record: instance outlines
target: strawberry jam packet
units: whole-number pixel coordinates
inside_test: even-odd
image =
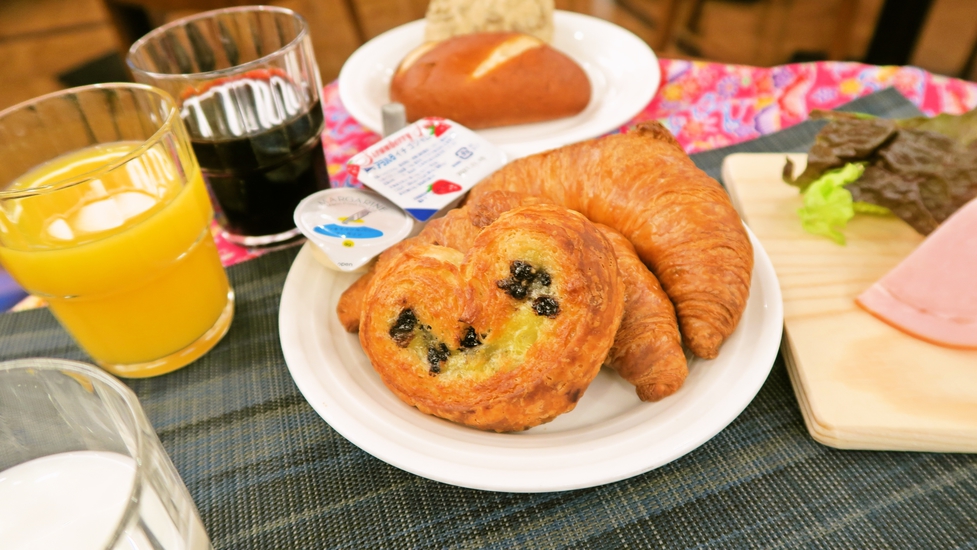
[[[471,187],[506,163],[505,153],[478,134],[450,120],[430,117],[422,119],[394,133],[351,158],[347,165],[347,172],[366,186],[382,195],[407,212],[418,221],[425,222],[439,213],[456,205]]]

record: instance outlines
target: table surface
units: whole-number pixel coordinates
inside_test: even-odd
[[[237,262],[228,271],[237,295],[237,310],[229,334],[211,352],[187,368],[154,379],[126,381],[135,391],[198,506],[216,548],[322,548],[409,547],[413,548],[708,547],[940,548],[977,546],[977,459],[976,455],[840,451],[813,442],[805,428],[782,361],[779,356],[765,385],[745,411],[713,439],[672,463],[630,479],[592,489],[542,494],[493,493],[448,486],[401,471],[366,454],[333,431],[306,402],[289,375],[279,343],[277,316],[284,280],[298,249],[292,248]],[[724,155],[739,151],[803,151],[820,125],[802,121],[810,108],[831,108],[862,96],[844,108],[899,118],[917,113],[960,112],[977,104],[977,85],[934,76],[917,69],[827,63],[763,69],[665,61],[663,90],[637,119],[662,118],[694,156],[696,163],[716,178]],[[89,360],[44,308],[0,315],[0,360],[42,356]],[[342,113],[333,85],[326,88],[327,156],[336,184],[346,182],[340,163],[375,138]],[[867,95],[891,84],[895,89]]]

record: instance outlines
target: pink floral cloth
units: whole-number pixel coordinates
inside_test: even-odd
[[[806,120],[812,109],[830,109],[857,98],[888,87],[894,87],[930,117],[940,113],[960,114],[977,106],[977,83],[939,76],[915,67],[874,66],[844,62],[823,62],[786,65],[768,68],[661,59],[662,86],[651,102],[627,126],[644,120],[659,120],[665,124],[689,153],[727,146],[775,132]],[[339,98],[338,85],[334,82],[324,88],[322,101],[326,124],[323,142],[332,186],[350,186],[352,182],[345,170],[345,163],[353,155],[376,142],[380,137],[355,121],[344,108]],[[217,236],[223,260],[227,266],[260,254],[223,241]]]

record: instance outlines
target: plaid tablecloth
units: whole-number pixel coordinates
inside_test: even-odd
[[[779,357],[759,394],[740,416],[704,445],[668,465],[624,481],[585,490],[538,494],[491,493],[444,485],[396,469],[359,450],[336,433],[309,406],[292,381],[282,356],[277,327],[278,306],[284,281],[297,249],[274,252],[228,269],[237,294],[237,312],[229,333],[217,347],[191,366],[158,378],[130,381],[201,512],[205,526],[217,548],[698,548],[971,548],[977,546],[977,459],[976,455],[840,451],[817,444],[807,434],[783,364]],[[0,359],[48,356],[87,360],[45,308],[0,315]],[[729,152],[804,150],[818,126],[811,122],[745,144],[693,156],[699,165],[716,176],[722,157]],[[888,116],[911,116],[917,108],[892,90],[857,101],[848,108]]]

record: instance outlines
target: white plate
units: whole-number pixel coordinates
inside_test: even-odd
[[[286,362],[296,385],[315,410],[339,433],[366,452],[394,466],[423,477],[462,487],[508,492],[548,492],[590,487],[625,479],[666,464],[700,446],[729,424],[752,400],[767,377],[779,349],[783,324],[781,293],[775,272],[759,241],[750,233],[755,252],[755,267],[750,299],[740,324],[713,361],[693,359],[687,381],[677,393],[657,403],[641,403],[631,386],[604,368],[572,411],[551,422],[518,434],[485,433],[424,414],[400,401],[384,386],[359,345],[357,336],[344,332],[334,312],[339,296],[358,276],[328,270],[316,262],[306,244],[288,273],[282,296],[279,317],[281,342]]]
[[[625,124],[648,105],[660,85],[660,70],[657,58],[647,44],[628,31],[604,20],[572,12],[556,11],[554,15],[554,38],[551,45],[572,58],[584,69],[592,84],[592,100],[584,111],[575,116],[547,122],[480,130],[480,134],[503,149],[511,159],[517,158],[597,136],[612,131]],[[356,120],[376,133],[382,133],[381,107],[390,101],[388,91],[391,78],[403,57],[423,42],[425,20],[418,20],[393,29],[376,37],[357,49],[342,67],[339,77],[339,96],[344,106]]]

